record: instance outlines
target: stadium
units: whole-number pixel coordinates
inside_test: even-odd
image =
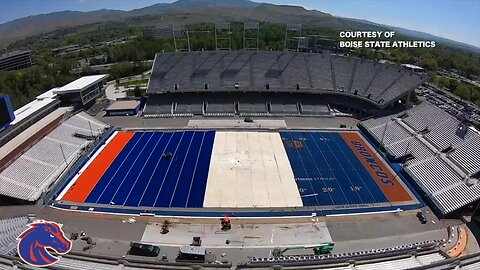
[[[35,219],[54,220],[63,224],[66,234],[91,238],[74,240],[72,252],[62,257],[51,269],[339,269],[480,269],[480,255],[465,252],[475,239],[465,223],[475,219],[480,201],[480,132],[427,100],[413,105],[411,95],[426,85],[427,75],[386,63],[329,53],[219,50],[215,51],[161,52],[156,54],[146,92],[147,98],[106,108],[104,113],[92,114],[88,106],[103,96],[108,75],[85,76],[62,87],[50,90],[14,112],[7,97],[1,99],[2,120],[0,174],[1,215],[0,268],[33,269],[16,258],[16,237]],[[135,254],[134,247],[146,254],[156,247],[157,251],[153,258]]]

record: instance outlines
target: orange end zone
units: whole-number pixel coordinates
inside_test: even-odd
[[[396,202],[411,201],[412,199],[411,195],[407,192],[401,183],[397,179],[388,166],[383,160],[369,145],[358,133],[340,133],[343,139],[352,150],[372,177],[376,182],[387,198],[391,202]]]
[[[119,132],[108,144],[98,156],[91,163],[84,171],[73,186],[66,192],[62,199],[68,201],[83,203],[111,164],[129,141],[134,136],[135,132]]]

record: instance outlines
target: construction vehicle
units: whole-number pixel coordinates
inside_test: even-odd
[[[330,254],[332,251],[334,247],[334,242],[326,242],[316,245],[298,246],[289,247],[282,249],[278,247],[274,248],[272,252],[272,256],[275,257],[279,257],[283,256],[284,253],[289,250],[299,250],[312,249],[315,255]]]

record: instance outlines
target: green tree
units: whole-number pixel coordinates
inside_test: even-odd
[[[453,93],[461,83],[458,81],[454,79],[450,79],[449,81],[449,85],[448,87]]]
[[[111,68],[110,73],[112,75],[113,79],[117,80],[123,77],[129,76],[133,68],[133,64],[129,63],[131,62],[123,62],[116,64]]]
[[[140,88],[141,87],[136,86],[134,89],[134,96],[136,97],[140,97],[142,96],[142,92]]]
[[[430,56],[430,57],[423,59],[421,65],[426,69],[430,71],[436,71],[438,67],[438,63],[437,62],[434,58]]]
[[[450,83],[449,78],[448,80],[445,76],[441,76],[438,80],[438,86],[442,88],[445,87],[447,88],[450,87]]]
[[[459,97],[465,100],[470,100],[471,95],[471,91],[469,87],[468,86],[464,84],[461,84],[457,86],[453,93]]]
[[[480,99],[478,99],[474,101],[475,104],[480,107]]]
[[[478,87],[471,87],[471,100],[475,100],[480,99],[480,88]]]

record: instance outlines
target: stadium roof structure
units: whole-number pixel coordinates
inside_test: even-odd
[[[108,78],[110,76],[108,75],[93,75],[89,76],[85,76],[78,79],[62,87],[55,90],[54,93],[56,94],[60,94],[73,93],[80,92],[85,89]]]
[[[369,102],[379,107],[385,107],[401,97],[405,97],[426,80],[425,76],[390,65],[363,59],[326,54],[270,51],[206,51],[201,52],[157,53],[147,89],[147,94],[187,93],[237,92],[241,93],[250,92],[329,94],[338,94],[352,96]]]
[[[26,130],[20,138],[25,138],[30,131],[30,136],[35,138],[36,142],[20,153],[6,165],[0,173],[0,195],[2,195],[27,201],[36,201],[62,173],[78,156],[84,147],[90,142],[85,138],[73,137],[75,133],[88,131],[93,126],[93,132],[95,136],[103,132],[108,126],[83,112],[74,115],[56,127],[44,137],[38,130],[44,126],[47,122],[51,122],[64,114],[70,108],[59,108],[46,117],[34,124],[35,128]],[[9,146],[9,150],[4,152],[16,151]]]
[[[18,109],[14,111],[15,116],[15,120],[10,125],[15,125],[28,118],[40,110],[53,103],[57,100],[56,96],[58,96],[54,93],[57,88],[54,88],[38,96],[31,102],[25,105]]]

